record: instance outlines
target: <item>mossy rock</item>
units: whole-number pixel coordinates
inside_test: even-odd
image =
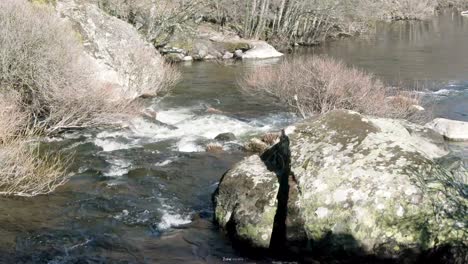
[[[255,248],[268,248],[271,240],[273,223],[276,212],[277,202],[276,198],[279,188],[279,184],[275,173],[269,171],[258,155],[254,155],[246,158],[236,166],[225,174],[213,198],[215,206],[215,219],[219,225],[229,232],[229,235],[236,240],[241,241]]]
[[[407,258],[418,259],[421,253],[434,252],[440,248],[468,248],[468,204],[466,184],[458,180],[454,173],[456,165],[446,169],[440,159],[449,153],[443,138],[427,128],[404,121],[364,116],[352,111],[336,110],[318,117],[304,121],[294,126],[295,132],[289,135],[291,168],[294,181],[289,183],[288,214],[286,222],[285,244],[300,242],[304,251],[319,252],[328,256],[374,256],[393,259]],[[259,241],[259,233],[266,234],[273,231],[274,226],[269,214],[274,211],[277,181],[269,171],[261,168],[259,161],[252,159],[239,162],[221,181],[215,201],[216,218],[222,227],[227,227],[233,218],[237,228],[230,231],[245,241]],[[255,246],[267,247],[265,244],[254,242]],[[262,206],[254,206],[258,201]]]
[[[251,49],[251,47],[249,43],[245,42],[225,42],[224,41],[223,46],[225,50],[230,52],[233,53],[237,50],[247,51],[247,50]]]
[[[56,2],[58,1],[54,0],[32,0],[30,1],[34,4],[49,4],[56,5]]]

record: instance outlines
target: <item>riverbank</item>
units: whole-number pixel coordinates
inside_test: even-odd
[[[86,0],[99,6],[102,10],[131,24],[156,47],[172,61],[208,59],[206,60],[233,58],[236,50],[245,51],[254,46],[246,44],[258,40],[267,42],[283,53],[298,45],[307,46],[320,44],[330,40],[362,35],[372,35],[378,22],[428,20],[446,8],[463,10],[467,5],[464,1],[458,0],[420,1],[416,0],[394,1],[383,0],[375,1],[350,1],[337,4],[325,1],[312,3],[304,0],[287,1],[253,0],[247,5],[235,2],[220,0],[179,1],[154,3],[148,0],[140,1],[138,4],[121,0],[112,1],[104,0]],[[227,40],[228,44],[219,41],[220,37]]]

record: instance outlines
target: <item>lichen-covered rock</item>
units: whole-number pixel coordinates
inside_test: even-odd
[[[427,128],[401,120],[367,117],[351,111],[337,110],[295,125],[294,132],[288,133],[290,144],[290,173],[288,186],[289,192],[285,225],[284,245],[296,244],[312,251],[332,255],[343,252],[347,255],[373,255],[386,258],[397,258],[410,255],[416,258],[419,253],[428,254],[449,248],[468,249],[468,204],[466,183],[457,179],[455,172],[457,166],[444,167],[446,162],[442,162],[449,152],[442,136]],[[238,207],[258,210],[251,203],[267,196],[273,200],[275,188],[257,188],[249,190],[245,183],[252,185],[251,178],[269,178],[268,187],[280,182],[280,191],[285,183],[274,178],[269,171],[254,169],[261,162],[258,158],[254,164],[245,160],[239,163],[233,171],[242,170],[233,177],[222,179],[220,189],[226,190],[228,185],[232,194],[245,194],[245,196],[225,195],[224,203],[216,203],[217,220],[225,225],[233,214],[226,217],[227,213]],[[262,234],[276,228],[272,222],[264,221],[270,225],[261,225]],[[242,234],[247,241],[258,239],[255,231]],[[237,218],[235,222],[239,225],[248,218]],[[263,209],[249,214],[264,213]],[[276,145],[267,151],[275,150]],[[270,206],[269,211],[273,212],[274,208]]]
[[[56,5],[57,12],[62,16],[69,20],[77,31],[89,58],[93,63],[93,70],[96,74],[96,79],[115,87],[121,88],[122,95],[129,97],[137,97],[141,95],[155,95],[161,87],[161,82],[164,78],[163,60],[155,48],[149,43],[144,40],[133,26],[115,17],[109,15],[100,9],[96,5],[76,0],[59,0]]]
[[[242,59],[258,59],[275,58],[283,56],[283,54],[279,52],[272,46],[266,42],[264,41],[251,41],[249,44],[253,47],[247,51],[242,55]]]
[[[339,249],[345,248],[349,251],[360,250],[370,253],[392,257],[397,256],[405,249],[427,250],[442,244],[458,241],[467,241],[466,231],[467,225],[466,210],[468,203],[454,183],[451,174],[439,166],[434,160],[448,153],[441,137],[436,135],[426,128],[403,121],[367,117],[348,111],[334,111],[315,120],[305,122],[296,127],[296,131],[291,137],[291,169],[298,183],[301,194],[298,201],[308,238],[313,241],[323,241]],[[344,235],[352,238],[352,242],[348,239],[342,239]]]
[[[258,155],[254,155],[246,158],[224,175],[216,192],[213,197],[215,206],[215,218],[219,225],[229,230],[231,234],[237,239],[245,242],[256,248],[268,248],[271,238],[274,219],[276,213],[277,203],[276,197],[279,189],[279,184],[276,174],[269,171]]]

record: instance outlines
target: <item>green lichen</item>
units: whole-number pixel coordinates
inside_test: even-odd
[[[250,43],[242,42],[224,42],[223,45],[224,49],[232,53],[233,53],[237,50],[240,50],[245,51],[250,49],[252,47],[248,44]]]

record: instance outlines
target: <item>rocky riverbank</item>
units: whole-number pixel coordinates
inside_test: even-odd
[[[281,138],[280,142],[259,156],[254,155],[243,160],[224,175],[214,196],[215,219],[233,240],[250,249],[281,251],[285,255],[297,253],[300,259],[310,255],[314,259],[369,259],[417,262],[429,257],[435,261],[451,263],[462,263],[467,260],[466,210],[467,204],[465,183],[461,179],[466,170],[448,157],[449,152],[442,136],[430,129],[404,121],[369,117],[348,111],[334,111],[317,118],[303,121],[295,126],[295,132]]]
[[[276,58],[284,55],[279,52],[272,46],[265,41],[245,39],[238,36],[235,32],[217,28],[217,26],[205,23],[198,25],[193,32],[184,34],[180,33],[176,34],[163,46],[158,49],[166,59],[172,62],[176,62],[198,60],[218,60],[241,59],[257,59]]]

